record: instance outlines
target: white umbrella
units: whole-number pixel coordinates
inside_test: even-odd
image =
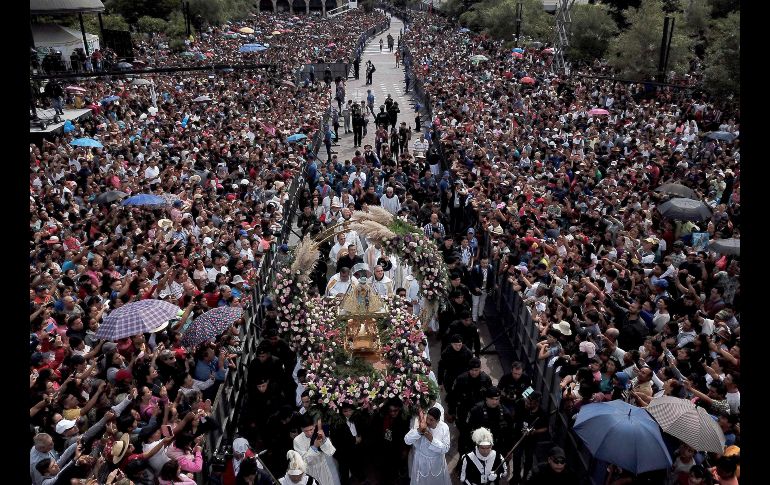
[[[649,413],[658,423],[663,431],[679,439],[698,451],[720,453],[724,452],[725,437],[718,424],[704,408],[697,406],[689,400],[668,396],[661,396],[652,400],[646,409]]]

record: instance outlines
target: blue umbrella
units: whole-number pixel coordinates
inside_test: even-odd
[[[595,458],[609,462],[635,474],[672,467],[672,461],[661,435],[660,428],[653,418],[643,409],[618,400],[608,402],[588,404],[582,407],[576,418],[573,430],[582,440]]]
[[[151,194],[140,194],[133,196],[126,199],[121,203],[122,206],[133,205],[140,206],[149,205],[153,205],[157,206],[160,205],[164,205],[167,203],[165,199],[159,196]]]
[[[80,138],[74,140],[69,144],[73,146],[88,147],[102,148],[103,146],[99,141],[89,138]]]
[[[470,29],[466,28],[462,28],[458,31],[461,33],[465,33],[470,32]]]
[[[517,47],[512,49],[512,52],[523,53],[525,52],[523,48]]]
[[[299,133],[289,136],[287,139],[288,142],[297,142],[306,138],[308,137],[304,134]]]
[[[736,138],[736,135],[732,133],[723,131],[715,131],[707,134],[707,138],[731,142]]]
[[[113,102],[120,100],[120,97],[118,96],[113,95],[102,99],[101,102],[101,103],[105,104]]]
[[[239,52],[242,53],[261,52],[268,49],[264,45],[256,43],[257,44],[246,44],[242,45],[239,49]]]

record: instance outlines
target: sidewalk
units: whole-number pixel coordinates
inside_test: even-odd
[[[398,118],[397,127],[403,121],[414,130],[414,106],[416,101],[412,97],[412,91],[408,94],[404,93],[404,70],[402,65],[395,67],[395,52],[397,48],[400,32],[403,28],[403,23],[393,16],[390,29],[372,38],[365,47],[361,57],[359,80],[349,77],[346,83],[346,101],[352,99],[354,103],[367,100],[367,90],[371,89],[375,97],[375,113],[379,113],[379,106],[383,105],[388,93],[398,103],[400,111]],[[339,146],[332,147],[341,161],[353,159],[356,150],[353,146],[353,133],[344,134],[344,121],[340,115]],[[370,144],[374,147],[374,136],[375,132],[374,117],[370,114],[367,134],[363,138],[363,145]],[[365,67],[368,60],[372,61],[376,69],[373,75],[373,85],[366,85]],[[390,53],[387,47],[387,36],[390,32],[394,39],[394,51]],[[319,158],[324,159],[326,154],[323,146],[319,152]],[[381,38],[383,42],[383,48],[381,53],[378,45]],[[414,132],[412,142],[416,139]],[[336,100],[332,103],[336,108]]]

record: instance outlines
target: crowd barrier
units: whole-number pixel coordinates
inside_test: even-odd
[[[289,185],[288,196],[282,211],[284,223],[280,234],[263,257],[258,272],[259,277],[244,308],[246,327],[243,337],[242,354],[238,361],[237,368],[228,372],[225,382],[220,386],[212,406],[212,416],[220,425],[218,429],[211,430],[206,436],[203,449],[205,467],[199,478],[198,483],[216,483],[212,474],[213,457],[221,452],[224,446],[231,444],[237,433],[238,411],[243,404],[246,393],[245,385],[248,378],[248,368],[255,355],[256,348],[261,340],[261,332],[263,328],[264,308],[262,304],[265,296],[269,294],[274,279],[277,246],[288,243],[295,217],[298,212],[299,195],[306,185],[306,165],[302,165]],[[332,114],[328,107],[321,121],[321,127],[312,137],[311,150],[313,157],[317,154],[323,142],[323,130]]]
[[[539,335],[538,329],[532,319],[530,311],[519,293],[513,290],[511,283],[503,277],[495,301],[502,329],[510,341],[514,354],[510,359],[520,361],[525,365],[527,374],[531,376],[534,389],[542,393],[541,405],[544,411],[553,413],[549,425],[552,444],[557,444],[563,448],[572,469],[582,476],[588,476],[592,461],[592,456],[582,445],[580,440],[571,430],[571,418],[559,410],[561,398],[560,378],[553,367],[548,367],[548,359],[538,360],[537,344]]]

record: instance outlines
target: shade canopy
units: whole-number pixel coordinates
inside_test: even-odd
[[[30,0],[30,15],[64,15],[80,13],[96,13],[105,11],[104,4],[99,0]]]

